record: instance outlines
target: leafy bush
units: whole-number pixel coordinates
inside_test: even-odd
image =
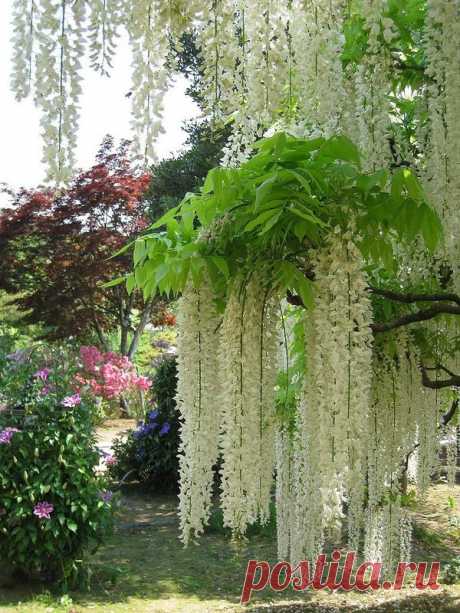
[[[138,480],[142,483],[161,492],[175,492],[178,487],[178,479],[179,417],[176,407],[175,399],[177,382],[177,368],[175,356],[165,356],[160,364],[154,377],[152,389],[155,402],[155,408],[150,408],[146,415],[145,420],[139,423],[137,429],[130,432],[126,439],[120,438],[116,439],[113,444],[114,458],[109,467],[109,472],[112,477],[121,480],[127,475],[131,479]]]
[[[83,558],[86,551],[97,546],[109,530],[112,522],[112,493],[106,489],[106,482],[95,474],[99,459],[92,431],[92,408],[79,394],[69,393],[72,371],[65,362],[57,363],[54,368],[44,367],[30,375],[31,362],[25,365],[25,374],[17,367],[17,379],[27,381],[26,391],[22,394],[20,411],[5,409],[0,413],[0,559],[16,571],[46,580],[73,584],[81,575]],[[13,385],[9,391],[17,390]]]
[[[460,555],[456,559],[452,560],[446,564],[441,565],[443,569],[442,578],[442,582],[446,584],[451,585],[456,584],[460,582]]]

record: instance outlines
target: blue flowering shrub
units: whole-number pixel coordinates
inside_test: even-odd
[[[147,412],[143,421],[139,422],[137,428],[129,433],[126,439],[122,437],[115,440],[113,444],[114,456],[108,464],[110,476],[115,479],[137,480],[146,487],[162,493],[169,493],[176,492],[178,488],[178,478],[179,416],[176,407],[175,398],[177,383],[177,371],[176,358],[172,356],[165,356],[159,364],[153,380],[152,390],[155,403]]]
[[[105,480],[95,473],[101,459],[95,445],[92,424],[92,405],[71,389],[72,372],[65,360],[49,361],[40,367],[28,360],[23,366],[14,361],[9,374],[11,378],[7,387],[16,396],[13,378],[17,376],[23,382],[21,402],[18,408],[17,397],[4,397],[5,403],[0,411],[0,556],[3,570],[10,570],[25,576],[70,585],[74,584],[85,575],[85,554],[93,552],[111,530],[114,501]],[[22,367],[28,371],[27,376],[22,373]]]

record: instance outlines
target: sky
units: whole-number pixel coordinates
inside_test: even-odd
[[[42,155],[39,128],[39,114],[30,98],[19,102],[15,101],[9,85],[10,78],[12,46],[10,42],[12,26],[11,21],[13,0],[0,0],[0,183],[5,183],[14,188],[37,186],[45,180],[45,170],[41,160]],[[106,134],[110,134],[117,138],[130,138],[130,100],[124,96],[130,91],[131,69],[131,56],[127,40],[123,38],[114,65],[114,69],[110,78],[101,77],[88,68],[83,71],[83,94],[81,100],[81,117],[76,158],[78,167],[87,168],[92,164],[99,145]],[[178,77],[174,86],[166,96],[164,120],[165,134],[161,135],[157,145],[157,153],[161,159],[181,149],[186,136],[181,127],[184,120],[197,116],[198,110],[190,99],[185,94],[186,82],[184,78]],[[8,196],[0,193],[0,208],[8,204]]]

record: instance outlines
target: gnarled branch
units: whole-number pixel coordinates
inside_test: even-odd
[[[404,293],[404,294],[371,286],[369,286],[369,290],[374,294],[379,295],[390,300],[407,304],[411,304],[419,302],[454,302],[460,306],[460,296],[454,293],[445,293],[423,294]]]
[[[432,319],[440,315],[445,314],[460,315],[460,296],[454,293],[416,294],[409,293],[403,294],[370,286],[369,291],[375,294],[394,301],[407,304],[414,304],[418,302],[435,302],[439,303],[428,308],[412,313],[405,314],[398,318],[387,322],[377,322],[372,324],[371,328],[374,333],[386,332],[400,327]],[[304,306],[301,297],[289,291],[287,293],[287,302],[295,306]],[[453,301],[456,304],[448,304]]]
[[[460,305],[456,306],[442,303],[429,308],[425,310],[418,311],[414,313],[407,314],[391,321],[380,323],[375,323],[371,325],[373,332],[385,332],[391,330],[414,323],[430,320],[442,314],[447,314],[460,315]]]
[[[434,368],[429,369],[421,363],[422,382],[424,386],[433,389],[440,389],[448,387],[460,387],[460,376],[453,373],[441,365]],[[428,370],[442,370],[450,375],[449,378],[432,380],[428,375]]]

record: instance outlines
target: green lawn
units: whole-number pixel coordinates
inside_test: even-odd
[[[212,530],[197,543],[184,549],[179,541],[175,511],[176,501],[172,497],[151,498],[131,492],[124,495],[115,534],[100,551],[92,562],[94,572],[92,588],[89,593],[80,592],[61,597],[51,595],[38,586],[20,586],[5,578],[0,589],[0,612],[43,613],[61,612],[130,613],[190,612],[195,613],[242,610],[238,603],[247,560],[251,558],[276,560],[276,550],[274,540],[269,533],[252,535],[244,545],[233,544],[217,529]],[[460,612],[460,585],[443,587],[442,592],[421,595],[410,589],[404,589],[398,594],[382,591],[372,594],[338,594],[308,592],[297,598],[298,604],[293,604],[296,598],[295,593],[275,594],[266,590],[253,599],[251,609],[265,611],[310,611],[318,613],[362,610],[368,612],[391,613],[395,611],[426,612]],[[459,553],[460,538],[455,529],[446,528],[452,524],[453,511],[445,511],[440,500],[446,498],[444,485],[433,489],[436,500],[430,499],[418,514],[421,525],[417,530],[417,541],[414,555],[416,559],[450,559]],[[430,504],[436,503],[437,513],[432,511]]]

